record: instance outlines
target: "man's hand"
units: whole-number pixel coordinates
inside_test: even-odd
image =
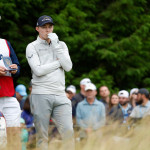
[[[49,32],[48,37],[51,41],[52,42],[52,46],[54,46],[54,47],[58,45],[59,41],[58,36],[57,37],[56,33],[50,33]]]
[[[13,64],[9,66],[10,68],[15,69],[17,70],[10,71],[10,73],[15,74],[16,73],[18,68],[16,64]]]
[[[0,76],[5,76],[6,74],[6,69],[4,67],[0,66]]]

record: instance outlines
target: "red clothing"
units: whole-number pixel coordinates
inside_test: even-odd
[[[11,75],[11,73],[7,73],[7,75],[5,76],[0,76],[0,97],[6,97],[4,96],[11,97],[15,94],[14,84],[13,83],[13,79]],[[13,55],[15,54],[13,51],[11,46],[10,43],[9,43],[5,40],[4,39],[0,39],[0,55],[2,55],[4,57],[14,57],[11,55],[11,51],[13,54]],[[0,61],[2,61],[1,59]],[[18,62],[18,59],[17,60]],[[19,62],[18,63],[19,65]]]

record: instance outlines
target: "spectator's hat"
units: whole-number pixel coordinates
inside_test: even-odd
[[[85,78],[80,81],[80,85],[86,85],[87,83],[91,83],[91,80],[89,78]]]
[[[119,91],[118,95],[119,97],[123,97],[128,98],[129,96],[129,95],[128,91],[124,90],[120,90],[122,91]]]
[[[76,92],[76,87],[73,85],[69,85],[66,89],[67,93],[69,91],[75,94]]]
[[[138,88],[134,88],[130,90],[130,95],[134,94],[138,94],[137,93],[139,89]]]
[[[148,98],[149,98],[149,91],[147,89],[143,88],[142,88],[140,89],[139,89],[138,93],[143,94]]]
[[[20,84],[16,86],[15,91],[17,92],[22,96],[27,96],[26,87],[22,84]]]
[[[92,83],[87,83],[85,86],[85,91],[90,90],[96,90],[96,86]]]
[[[49,16],[45,15],[42,16],[38,18],[36,26],[42,26],[47,23],[50,23],[54,25],[53,19]]]

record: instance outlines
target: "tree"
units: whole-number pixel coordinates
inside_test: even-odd
[[[25,50],[28,43],[36,39],[37,34],[35,30],[36,22],[38,17],[46,14],[51,16],[54,20],[55,24],[54,31],[58,34],[59,38],[67,43],[73,63],[73,67],[72,71],[66,74],[66,85],[73,84],[79,87],[79,81],[85,77],[90,77],[91,79],[98,87],[105,84],[110,87],[111,91],[116,91],[120,89],[124,89],[128,90],[134,87],[144,87],[148,88],[150,85],[150,64],[149,57],[150,53],[149,51],[150,43],[149,45],[150,31],[150,19],[149,0],[118,0],[114,1],[106,0],[105,1],[93,0],[86,1],[86,0],[77,1],[65,0],[48,0],[50,1],[42,0],[33,1],[31,0],[7,0],[7,2],[1,0],[0,5],[2,19],[0,22],[1,36],[9,40],[12,44],[16,52],[22,67],[21,76],[18,78],[17,83],[22,83],[26,85],[28,84],[31,78],[30,68],[25,57]],[[4,32],[4,25],[6,30]]]

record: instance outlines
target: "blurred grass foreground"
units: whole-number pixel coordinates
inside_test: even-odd
[[[87,139],[82,141],[75,140],[76,144],[76,150],[149,150],[150,148],[150,118],[149,116],[146,118],[141,120],[136,122],[137,123],[132,123],[132,125],[120,125],[116,123],[114,123],[111,125],[107,125],[95,132],[93,132],[89,134]],[[61,149],[59,150],[63,150],[61,146],[59,148],[59,144],[57,142],[55,143],[51,142],[50,145],[49,143],[50,149],[56,150]],[[79,131],[75,131],[75,137],[78,136]]]
[[[150,148],[150,116],[148,116],[148,117],[139,121],[135,123],[132,123],[132,125],[120,125],[116,123],[110,124],[112,125],[107,125],[98,130],[94,132],[89,133],[87,138],[83,140],[79,140],[79,134],[80,130],[78,129],[76,130],[75,128],[75,150],[149,150]],[[62,145],[62,141],[58,138],[53,138],[55,139],[51,139],[49,143],[49,149],[52,150],[71,150],[68,148],[64,148]],[[36,148],[34,147],[27,146],[27,150],[36,150]],[[15,139],[14,137],[14,141],[16,142]],[[15,146],[14,149],[15,150],[16,150]]]

